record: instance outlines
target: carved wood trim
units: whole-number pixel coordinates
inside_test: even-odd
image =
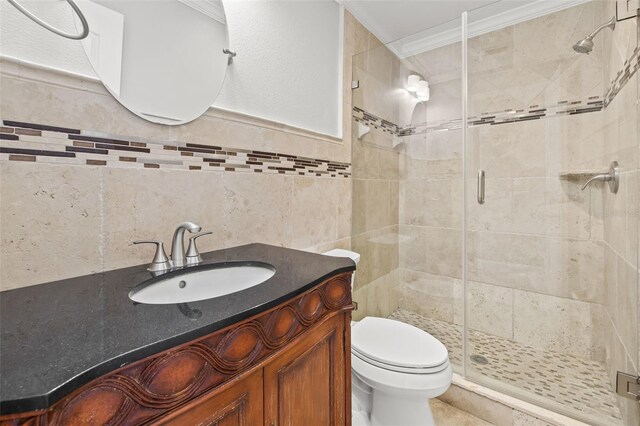
[[[76,424],[85,423],[114,425],[147,422],[157,418],[248,370],[257,367],[310,327],[321,322],[339,312],[352,309],[350,285],[351,272],[332,277],[315,287],[283,304],[238,323],[177,347],[140,360],[90,382],[55,404],[46,412],[47,422],[41,411],[35,416],[12,419],[7,416],[0,417],[0,424],[5,425]]]

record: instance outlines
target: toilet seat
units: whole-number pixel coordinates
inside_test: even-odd
[[[398,373],[413,374],[432,374],[440,372],[449,366],[447,349],[442,343],[428,333],[411,325],[390,319],[373,317],[366,317],[352,327],[352,354],[364,362],[380,368]]]
[[[422,368],[406,367],[389,364],[380,362],[362,355],[355,350],[352,350],[352,355],[357,358],[370,365],[387,370],[398,373],[413,374],[418,374],[423,375],[434,374],[439,372],[447,368],[449,364],[448,360],[437,366],[429,368]]]
[[[442,370],[436,373],[424,374],[411,374],[384,369],[367,362],[352,354],[352,372],[364,383],[377,391],[381,391],[398,395],[415,395],[416,392],[426,397],[431,398],[441,395],[450,386],[452,378],[452,369],[450,363],[446,361]]]

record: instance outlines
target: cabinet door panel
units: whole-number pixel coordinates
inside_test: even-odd
[[[311,332],[265,367],[264,378],[265,400],[265,425],[295,426],[300,425],[310,426],[341,425],[345,423],[345,392],[344,315],[338,315]]]
[[[213,426],[250,426],[259,425],[263,419],[263,385],[262,368],[251,374],[229,383],[219,390],[213,391],[160,420],[157,424],[176,426],[192,425]]]

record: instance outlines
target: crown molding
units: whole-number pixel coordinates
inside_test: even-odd
[[[485,18],[478,19],[468,24],[467,32],[469,38],[492,32],[503,28],[576,6],[585,3],[591,0],[571,0],[555,1],[539,0],[506,11],[497,13]],[[460,41],[462,36],[460,25],[461,21],[456,20],[432,29],[426,30],[422,32],[391,43],[387,45],[399,58],[406,58]],[[468,13],[473,14],[499,6],[500,1]]]

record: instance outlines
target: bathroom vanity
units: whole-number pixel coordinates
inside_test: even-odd
[[[2,344],[0,349],[1,399],[0,424],[136,424],[305,425],[350,424],[350,354],[351,278],[355,265],[349,260],[259,244],[250,245],[203,254],[203,263],[194,268],[204,269],[231,262],[262,262],[275,267],[275,275],[260,285],[221,297],[189,303],[152,305],[133,303],[127,296],[129,291],[151,277],[144,266],[129,268],[4,292],[0,296]]]

